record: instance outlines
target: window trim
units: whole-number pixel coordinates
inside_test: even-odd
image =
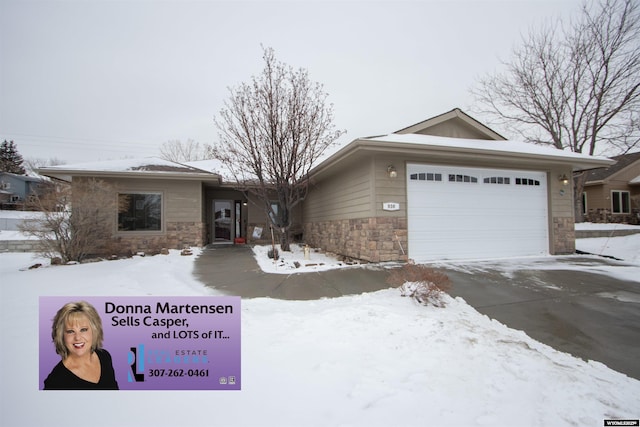
[[[447,173],[448,178],[447,182],[451,183],[474,184],[478,184],[479,182],[478,177],[471,175],[467,175],[463,173]]]
[[[514,182],[516,186],[525,187],[534,187],[541,186],[541,181],[537,179],[520,176],[516,176],[514,180]]]
[[[163,191],[143,190],[122,190],[116,192],[116,215],[115,224],[116,234],[120,235],[129,236],[136,234],[153,235],[165,234],[165,216],[166,212],[165,205],[165,195]],[[119,230],[119,201],[120,195],[127,195],[129,194],[135,194],[156,195],[160,195],[160,230]]]
[[[434,182],[443,182],[443,172],[427,172],[423,171],[419,172],[413,173],[409,175],[409,180],[413,181]]]
[[[631,202],[630,191],[624,190],[611,190],[611,210],[612,214],[617,215],[629,215],[631,212]],[[619,194],[619,205],[620,211],[616,212],[614,204],[614,192]],[[624,205],[623,198],[626,193],[627,207],[627,211],[623,211]]]
[[[511,185],[511,177],[502,175],[503,176],[494,175],[490,176],[483,177],[483,184],[504,185]]]

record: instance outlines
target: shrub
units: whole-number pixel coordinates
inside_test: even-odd
[[[400,268],[392,270],[387,279],[387,283],[394,286],[399,286],[402,296],[408,296],[414,299],[421,304],[426,305],[430,304],[442,308],[445,304],[443,296],[451,287],[451,281],[447,275],[432,268],[427,267],[423,265],[407,264]]]
[[[20,227],[21,231],[40,240],[40,253],[44,256],[51,258],[60,257],[65,264],[71,261],[80,262],[90,257],[103,254],[110,241],[113,227],[113,212],[116,212],[115,191],[113,187],[100,180],[90,179],[74,181],[72,186],[64,185],[54,185],[51,190],[31,200],[31,207],[43,213],[42,219],[35,221],[26,222]]]
[[[268,250],[267,255],[268,257],[277,261],[279,258],[279,253],[277,248],[273,248]]]

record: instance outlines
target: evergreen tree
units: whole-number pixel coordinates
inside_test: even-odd
[[[0,172],[7,172],[22,175],[26,174],[23,164],[23,158],[18,152],[16,144],[12,141],[4,140],[0,147]]]

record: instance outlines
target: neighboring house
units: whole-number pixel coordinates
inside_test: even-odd
[[[566,184],[573,171],[608,166],[609,160],[519,142],[509,141],[461,111],[456,109],[388,135],[355,140],[321,163],[311,173],[312,183],[301,209],[294,213],[305,243],[346,256],[369,261],[459,259],[573,253],[575,248],[572,187]],[[122,205],[113,216],[114,236],[122,249],[131,251],[233,242],[237,236],[252,240],[270,236],[264,210],[203,163],[193,162],[183,165],[158,159],[144,159],[42,168],[41,174],[68,180],[96,177],[115,185]]]
[[[611,157],[616,163],[610,166],[592,170],[587,173],[583,194],[583,213],[587,222],[621,222],[633,224],[640,224],[640,152]]]
[[[41,177],[15,174],[6,172],[0,172],[0,209],[11,209],[22,208],[24,204],[31,196],[36,195],[40,192],[45,180]]]

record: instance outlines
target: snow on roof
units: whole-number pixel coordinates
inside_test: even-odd
[[[219,175],[226,181],[231,182],[235,181],[234,175],[227,166],[224,165],[220,160],[216,159],[210,159],[206,160],[202,160],[189,162],[185,162],[185,165],[205,170],[205,171]]]
[[[1,175],[10,176],[14,178],[22,181],[31,182],[37,182],[45,180],[49,179],[32,172],[28,172],[24,174],[17,174],[6,172],[0,172]]]
[[[40,168],[44,172],[69,171],[113,172],[154,172],[152,173],[165,172],[202,173],[211,172],[205,169],[170,161],[155,157],[149,157],[145,158],[138,158],[115,160],[94,162],[66,165],[62,165]]]
[[[209,159],[207,160],[202,160],[186,162],[183,164],[185,165],[202,170],[212,173],[223,175],[228,171],[221,161],[214,159]]]
[[[640,175],[637,176],[631,180],[630,179],[630,184],[640,184]]]
[[[550,146],[539,145],[518,141],[508,140],[504,141],[490,140],[480,140],[456,138],[417,134],[391,134],[383,136],[368,138],[362,140],[373,141],[415,144],[432,147],[452,148],[510,153],[517,153],[559,158],[570,160],[583,160],[587,159],[608,161],[607,157],[588,156],[583,154],[557,149]]]

